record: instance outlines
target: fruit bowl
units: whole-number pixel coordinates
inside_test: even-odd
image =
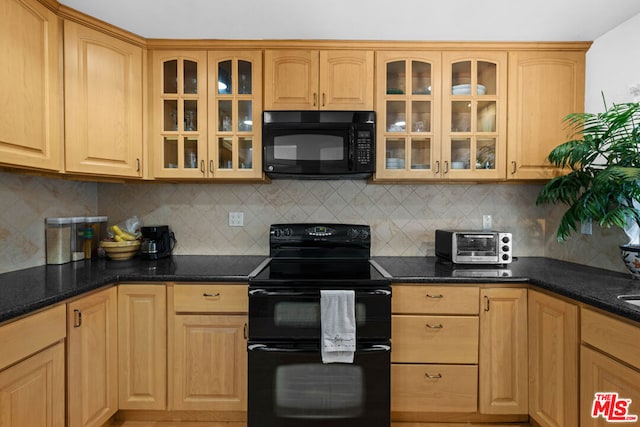
[[[115,260],[126,260],[131,258],[135,256],[139,249],[141,243],[140,240],[134,240],[130,241],[125,241],[121,242],[113,241],[101,241],[100,245],[104,250],[106,254],[110,259]]]

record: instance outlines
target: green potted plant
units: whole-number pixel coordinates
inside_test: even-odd
[[[568,206],[558,225],[557,236],[558,242],[567,239],[581,223],[592,222],[604,228],[617,227],[623,229],[629,238],[629,243],[620,246],[624,262],[634,276],[640,279],[640,103],[629,103],[615,104],[609,108],[605,105],[605,111],[601,113],[573,113],[564,118],[575,137],[552,150],[548,157],[550,162],[557,167],[568,169],[568,173],[551,179],[538,194],[537,204],[564,204]]]

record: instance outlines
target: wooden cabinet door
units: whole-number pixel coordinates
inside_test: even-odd
[[[617,392],[619,399],[631,399],[627,415],[634,415],[640,418],[640,370],[633,369],[614,360],[601,353],[583,345],[581,349],[580,400],[580,427],[603,427],[612,425],[602,416],[592,417],[593,405],[596,393]],[[634,423],[619,423],[623,425],[638,425]]]
[[[5,165],[52,170],[57,171],[62,169],[63,136],[62,123],[62,87],[61,38],[60,20],[53,12],[36,0],[5,0],[0,3],[0,52],[2,52],[2,64],[0,68],[0,92],[2,99],[0,103],[0,163]]]
[[[115,286],[69,303],[67,307],[68,328],[67,339],[67,361],[68,383],[67,389],[68,403],[68,427],[103,425],[117,410],[118,400],[117,377],[118,360],[117,343],[117,290]]]
[[[119,362],[118,371],[119,409],[137,409],[160,410],[166,409],[166,354],[167,350],[166,329],[166,289],[163,284],[145,285],[121,284],[118,288],[118,348]]]
[[[570,130],[565,126],[563,119],[567,114],[582,112],[584,108],[585,74],[585,52],[553,52],[517,51],[509,53],[509,121],[508,140],[507,179],[548,179],[562,173],[548,162],[547,157],[551,150],[570,138]]]
[[[266,50],[264,54],[265,62],[265,85],[264,110],[317,110],[319,105],[318,83],[319,65],[319,52],[315,50]]]
[[[247,393],[247,353],[245,331],[247,323],[247,315],[188,315],[178,314],[172,317],[172,336],[169,343],[169,410],[246,411]]]
[[[64,372],[64,344],[61,342],[40,352],[17,364],[0,372],[0,426],[7,427],[43,426],[50,427],[65,427],[65,417],[64,394],[65,387]]]
[[[159,50],[152,53],[152,83],[151,88],[152,106],[152,122],[149,142],[153,160],[152,171],[154,178],[206,178],[208,157],[207,148],[207,51],[169,51]]]
[[[493,52],[470,51],[466,52],[443,52],[442,155],[442,178],[447,179],[499,180],[505,178],[505,167],[507,144],[507,52]]]
[[[261,142],[262,120],[262,51],[213,51],[208,53],[209,103],[208,129],[209,127],[208,164],[208,176],[213,178],[242,179],[258,179],[262,177],[262,146]]]
[[[488,288],[481,291],[479,372],[479,412],[483,414],[528,414],[527,335],[527,290],[510,288]]]
[[[337,51],[320,51],[320,73],[319,108],[325,110],[373,110],[374,57],[373,51]]]
[[[529,322],[528,331],[529,353],[529,413],[541,427],[575,427],[579,426],[578,407],[578,351],[579,347],[578,330],[578,306],[530,289],[528,296],[528,314]]]
[[[142,48],[70,21],[65,21],[64,27],[65,65],[65,143],[66,171],[79,173],[136,177],[142,176],[142,80]]]

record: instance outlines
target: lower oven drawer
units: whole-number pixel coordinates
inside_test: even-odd
[[[390,346],[383,344],[359,344],[352,363],[323,363],[318,346],[314,344],[275,344],[250,343],[248,347],[249,373],[248,384],[248,427],[390,427]]]
[[[415,365],[393,364],[391,370],[391,411],[396,412],[476,412],[478,397],[478,370],[477,365],[454,365],[420,364]]]

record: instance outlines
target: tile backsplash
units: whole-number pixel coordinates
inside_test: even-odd
[[[266,255],[268,251],[268,225],[281,222],[349,222],[370,224],[373,230],[372,252],[374,256],[422,256],[434,254],[434,229],[439,228],[481,228],[483,214],[492,214],[494,228],[514,232],[514,256],[548,256],[619,271],[625,271],[616,249],[618,243],[624,243],[623,234],[613,230],[601,231],[594,227],[594,236],[575,236],[568,242],[559,245],[555,240],[555,226],[562,209],[534,205],[541,184],[448,184],[382,185],[350,180],[328,181],[275,180],[270,184],[245,184],[135,183],[129,184],[89,183],[20,175],[0,172],[0,198],[4,205],[0,215],[0,273],[44,264],[44,218],[50,216],[66,216],[91,214],[108,215],[112,224],[135,214],[147,225],[169,224],[178,241],[175,254],[223,254]],[[228,212],[244,212],[244,227],[232,227],[228,224]]]

